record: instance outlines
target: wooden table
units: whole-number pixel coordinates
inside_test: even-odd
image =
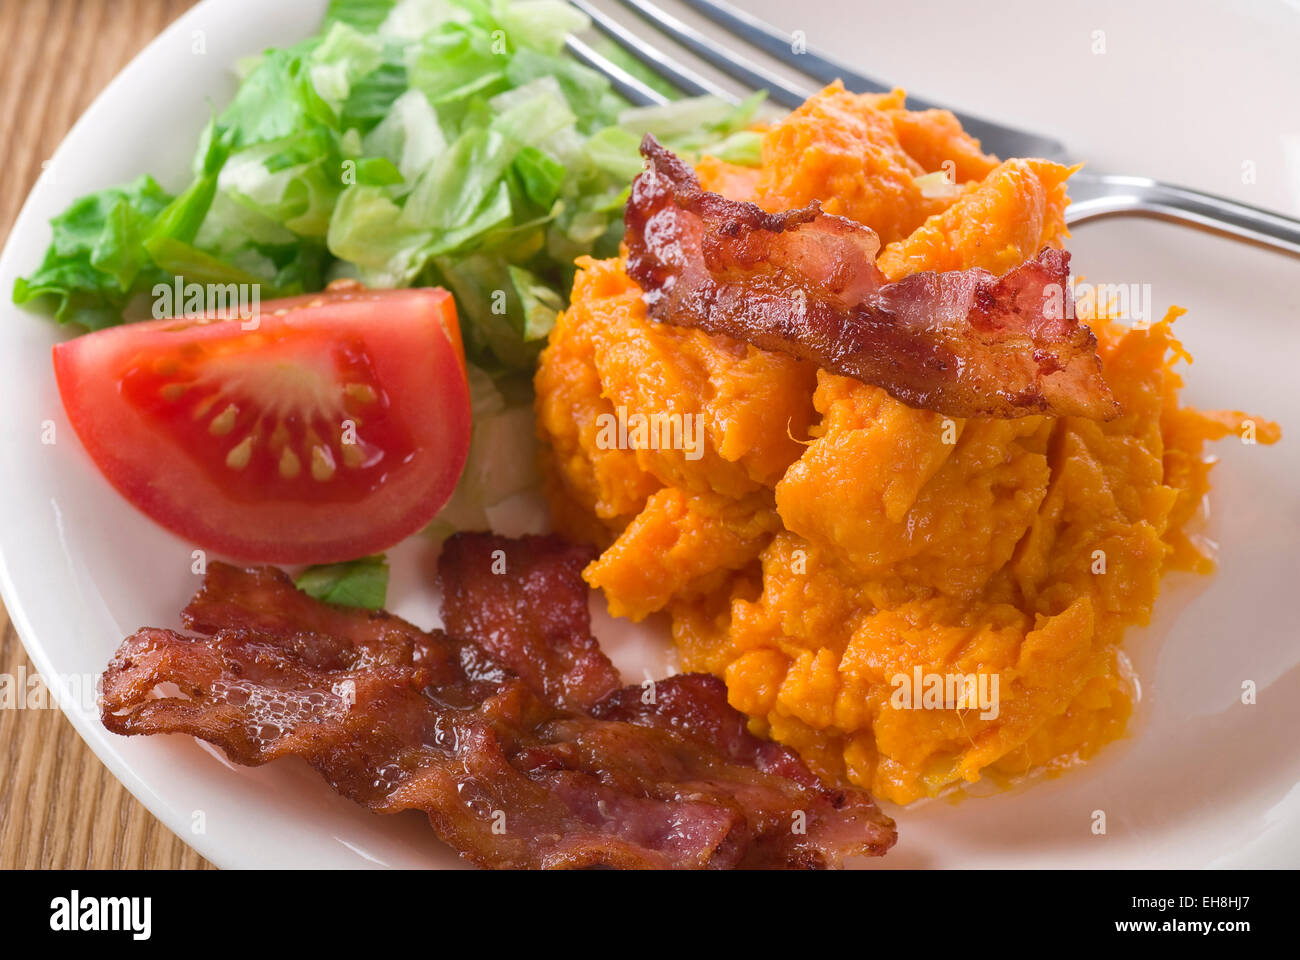
[[[116,781],[57,709],[0,710],[0,868],[210,868],[210,864],[173,835]],[[6,238],[24,199],[65,133],[103,87],[151,38],[192,4],[193,0],[0,0],[0,37],[4,38],[4,56],[0,60],[0,123],[4,176],[0,178],[0,243]],[[29,677],[36,673],[4,611],[0,606],[0,672],[15,676],[24,669]]]

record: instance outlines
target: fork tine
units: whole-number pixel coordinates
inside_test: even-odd
[[[641,40],[631,31],[586,0],[567,0],[570,4],[585,14],[598,29],[647,66],[686,94],[691,96],[712,95],[734,105],[741,101],[730,92],[714,83]]]
[[[824,84],[840,79],[852,91],[873,93],[888,92],[891,86],[859,72],[811,48],[795,54],[792,36],[722,0],[680,0],[687,6],[728,30],[741,39],[771,55],[786,65]],[[959,111],[953,111],[965,130],[980,141],[984,148],[1004,158],[1030,156],[1063,159],[1067,152],[1065,146],[1058,140],[1009,127]],[[937,104],[908,95],[908,109],[918,110],[943,108]]]
[[[766,89],[772,100],[791,109],[797,108],[816,91],[796,86],[758,64],[741,57],[719,45],[697,30],[662,10],[647,0],[619,0],[622,4],[658,27],[661,31],[728,75],[754,90]]]
[[[802,52],[795,54],[794,37],[740,9],[719,0],[680,0],[685,5],[730,31],[736,36],[823,84],[829,84],[838,78],[856,92],[884,93],[892,90],[890,86],[853,70],[845,65],[834,61],[812,48],[807,48]]]
[[[570,34],[566,39],[566,48],[574,58],[602,74],[608,79],[615,90],[627,100],[637,106],[654,106],[667,104],[670,100],[596,51],[580,39]]]

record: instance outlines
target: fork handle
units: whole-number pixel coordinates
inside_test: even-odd
[[[1070,178],[1071,203],[1066,212],[1066,222],[1072,225],[1108,216],[1137,215],[1170,220],[1198,227],[1235,238],[1260,244],[1295,255],[1300,255],[1300,220],[1219,196],[1142,177],[1081,172]]]

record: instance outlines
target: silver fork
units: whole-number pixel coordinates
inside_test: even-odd
[[[1300,256],[1300,220],[1272,211],[1146,177],[1097,173],[1085,170],[1071,176],[1066,222],[1072,225],[1104,217],[1129,215],[1161,218]],[[857,92],[887,92],[892,87],[809,48],[795,54],[794,37],[720,0],[680,0],[731,34],[822,85],[841,78],[846,87]],[[773,102],[794,109],[816,91],[791,82],[732,50],[647,0],[618,0],[624,7],[731,78],[752,89],[765,89]],[[594,26],[685,95],[712,95],[737,103],[737,97],[652,45],[587,0],[568,0],[591,19]],[[1060,141],[953,110],[967,132],[978,138],[986,151],[1001,157],[1039,157],[1061,161],[1069,159],[1066,147]],[[568,37],[568,49],[578,59],[605,75],[625,98],[641,106],[667,103],[668,99],[575,36]],[[917,110],[940,106],[909,96],[909,106]]]

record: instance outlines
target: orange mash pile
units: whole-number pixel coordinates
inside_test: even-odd
[[[1178,361],[1188,359],[1170,330],[1177,311],[1145,330],[1094,317],[1105,374],[1125,413],[1112,422],[1043,417],[955,420],[904,405],[880,389],[732,339],[650,322],[621,260],[585,260],[535,376],[537,422],[556,527],[603,549],[584,577],[605,593],[613,614],[638,619],[666,610],[684,669],[717,673],[755,731],[793,747],[825,778],[850,781],[903,804],[991,772],[1013,775],[1083,759],[1124,730],[1134,693],[1119,646],[1125,627],[1147,622],[1166,568],[1210,569],[1210,557],[1185,530],[1208,488],[1203,442],[1236,433],[1272,443],[1278,427],[1234,411],[1204,413],[1178,406]],[[857,95],[831,85],[765,134],[761,168],[748,170],[705,157],[697,168],[705,187],[777,211],[820,199],[827,211],[861,221],[883,238],[878,265],[891,281],[916,271],[983,267],[1000,274],[1064,238],[1067,168],[1048,161],[989,158],[946,111],[907,111],[901,94]],[[610,444],[609,422],[636,414],[698,416],[704,437],[694,450]],[[956,675],[996,692],[996,711],[946,695],[899,706],[900,679]]]

